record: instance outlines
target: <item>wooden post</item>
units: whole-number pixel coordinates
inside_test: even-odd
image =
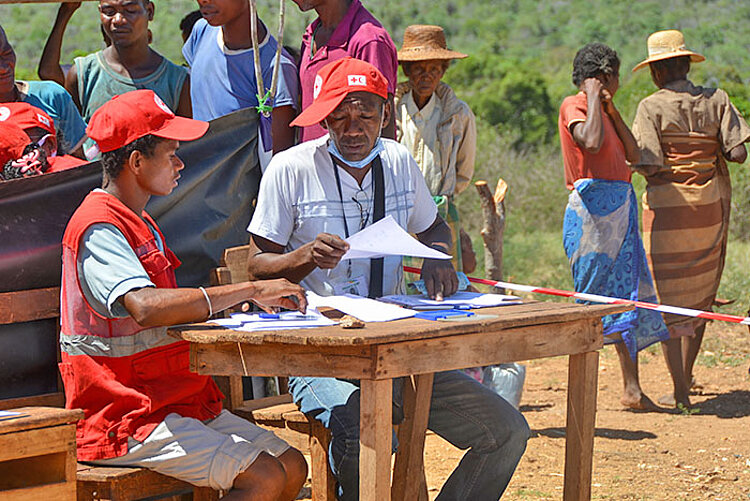
[[[404,384],[403,399],[405,419],[400,425],[398,437],[399,447],[396,454],[391,493],[393,501],[427,501],[427,490],[424,471],[424,451],[425,433],[428,424],[434,374],[428,373],[405,378]]]
[[[568,397],[566,434],[565,469],[563,500],[568,501],[586,501],[591,499],[591,483],[595,426],[599,355],[598,351],[569,355]]]
[[[360,432],[360,473],[359,500],[364,501],[391,501],[391,446],[392,424],[392,379],[374,380],[362,379],[361,384]]]
[[[475,185],[480,198],[483,216],[483,226],[481,232],[484,244],[485,277],[494,280],[502,280],[503,239],[505,218],[505,210],[504,201],[508,187],[503,179],[499,179],[493,196],[486,181],[477,181]]]

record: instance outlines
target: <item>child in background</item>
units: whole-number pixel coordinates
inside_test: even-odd
[[[191,93],[193,105],[193,114],[196,119],[209,121],[241,109],[259,106],[257,86],[251,36],[249,3],[245,0],[199,0],[200,11],[203,18],[196,22],[183,48],[183,54],[190,67],[192,82]],[[271,154],[288,148],[295,143],[294,129],[289,125],[295,115],[298,104],[299,87],[296,66],[292,58],[282,49],[279,72],[278,85],[272,107],[270,129],[261,127],[259,134],[259,151],[262,168],[270,161]],[[275,58],[277,42],[259,19],[257,24],[259,56],[263,83],[266,91],[270,88],[276,62]]]

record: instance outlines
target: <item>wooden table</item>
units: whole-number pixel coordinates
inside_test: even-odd
[[[590,500],[590,490],[597,391],[598,351],[603,345],[601,316],[629,310],[631,306],[532,302],[523,304],[478,310],[483,314],[498,315],[494,318],[453,322],[434,322],[415,318],[383,323],[369,323],[364,329],[347,330],[338,326],[310,329],[250,332],[233,331],[213,324],[196,324],[171,328],[170,334],[191,342],[191,368],[198,373],[215,375],[300,376],[352,378],[361,380],[360,455],[360,500],[382,501],[391,499],[391,420],[392,378],[415,376],[416,383],[410,409],[405,395],[405,410],[416,413],[406,437],[413,442],[403,461],[397,458],[394,476],[394,497],[412,500],[420,498],[412,480],[421,472],[423,458],[413,451],[422,451],[433,372],[569,354],[569,363],[564,500]],[[413,494],[404,494],[404,486]]]

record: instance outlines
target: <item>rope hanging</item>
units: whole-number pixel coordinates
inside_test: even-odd
[[[256,106],[258,113],[267,118],[270,117],[272,109],[272,103],[275,97],[277,89],[279,69],[281,64],[281,55],[283,44],[283,37],[285,14],[285,0],[279,0],[279,27],[277,37],[277,44],[274,68],[271,85],[270,89],[265,89],[260,61],[257,22],[258,24],[257,5],[256,0],[249,0],[251,41],[252,43],[254,67],[257,87],[256,95],[258,102],[258,106]]]

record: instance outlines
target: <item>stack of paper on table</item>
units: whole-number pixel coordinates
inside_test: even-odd
[[[337,322],[328,318],[323,315],[315,307],[309,307],[304,315],[297,311],[282,312],[277,315],[271,315],[278,318],[268,318],[269,316],[261,313],[233,313],[230,318],[210,320],[210,323],[214,323],[233,330],[247,331],[276,330],[306,328],[336,325]]]
[[[426,296],[422,295],[391,295],[380,298],[380,300],[415,309],[436,307],[471,309],[515,304],[519,304],[522,302],[520,298],[516,296],[497,294],[486,294],[463,291],[459,291],[441,301],[433,300]]]
[[[323,306],[330,307],[357,318],[364,322],[383,322],[412,317],[417,313],[416,311],[394,305],[381,302],[376,300],[350,294],[333,296],[321,296],[312,292],[308,291],[307,294],[308,303],[310,307],[318,308]]]

